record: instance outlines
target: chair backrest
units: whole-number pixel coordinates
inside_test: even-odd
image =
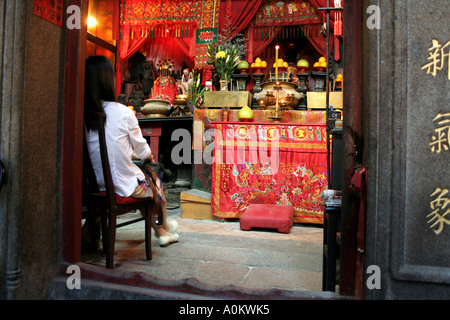
[[[83,143],[83,193],[94,193],[98,194],[99,190],[94,170],[93,169],[88,149],[87,145],[87,141],[86,132],[84,129],[83,136],[84,136]]]
[[[106,192],[106,196],[108,200],[108,204],[110,208],[115,208],[116,204],[115,191],[111,173],[107,149],[105,128],[106,114],[103,112],[96,112],[86,111],[89,112],[93,118],[97,120],[98,126],[99,143],[100,149],[100,153],[103,175],[105,186]],[[87,143],[85,138],[85,151],[86,157],[84,157],[85,173],[87,178],[90,185],[90,191],[97,192],[99,191],[96,178],[94,170],[93,170],[88,151],[87,150]],[[96,188],[96,191],[92,190]]]

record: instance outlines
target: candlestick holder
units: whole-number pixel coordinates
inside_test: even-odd
[[[240,73],[242,74],[234,74],[233,73],[232,78],[234,81],[232,88],[233,91],[246,91],[246,89],[248,78],[250,78],[250,75]]]
[[[258,93],[262,91],[261,82],[261,81],[264,76],[264,74],[262,73],[258,74],[254,74],[252,75],[255,81],[255,86],[254,84],[253,91],[254,93]]]
[[[252,90],[253,90],[252,104],[252,108],[256,108],[259,107],[259,102],[255,95],[256,94],[260,93],[263,90],[261,86],[261,80],[263,79],[264,75],[264,73],[253,73],[252,76],[254,78],[255,82],[255,84]]]
[[[304,95],[302,99],[300,101],[299,105],[297,109],[300,110],[306,110],[307,108],[307,81],[309,74],[307,73],[296,73],[297,77],[299,80],[299,85],[296,91],[303,94]]]
[[[312,75],[315,81],[315,91],[318,92],[322,92],[326,91],[326,73],[324,72],[314,72],[313,70]]]
[[[280,122],[282,118],[279,116],[280,102],[279,95],[279,91],[283,90],[281,85],[280,85],[278,81],[274,86],[276,101],[275,115],[272,118],[271,116],[272,122]]]

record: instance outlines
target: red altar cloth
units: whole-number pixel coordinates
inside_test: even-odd
[[[229,122],[227,123],[214,123],[215,128],[214,137],[214,159],[212,167],[212,184],[211,189],[212,215],[221,218],[238,218],[243,214],[250,204],[269,204],[290,205],[294,207],[294,222],[317,224],[323,224],[323,211],[320,206],[322,201],[318,196],[322,190],[326,189],[328,184],[326,174],[327,168],[326,125],[305,126],[294,123],[257,123]]]

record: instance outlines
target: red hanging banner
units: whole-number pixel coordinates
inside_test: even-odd
[[[34,13],[35,15],[59,26],[62,27],[63,23],[63,0],[34,0]]]
[[[213,27],[217,19],[217,15],[219,8],[219,0],[215,0],[181,1],[177,2],[172,0],[122,0],[120,6],[120,26],[128,25],[133,26],[149,26],[163,24],[163,25],[178,24],[192,24],[198,26],[209,27]]]
[[[283,2],[274,0],[264,0],[256,13],[255,17],[251,23],[254,27],[271,26],[279,25],[283,26],[294,25],[303,25],[308,24],[321,23],[322,20],[315,8],[311,5],[309,1],[304,0],[304,1]]]

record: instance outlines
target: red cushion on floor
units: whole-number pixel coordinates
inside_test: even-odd
[[[251,204],[240,218],[240,229],[247,231],[253,228],[264,228],[277,229],[281,233],[289,233],[291,228],[293,225],[294,208],[292,206],[264,204]]]

